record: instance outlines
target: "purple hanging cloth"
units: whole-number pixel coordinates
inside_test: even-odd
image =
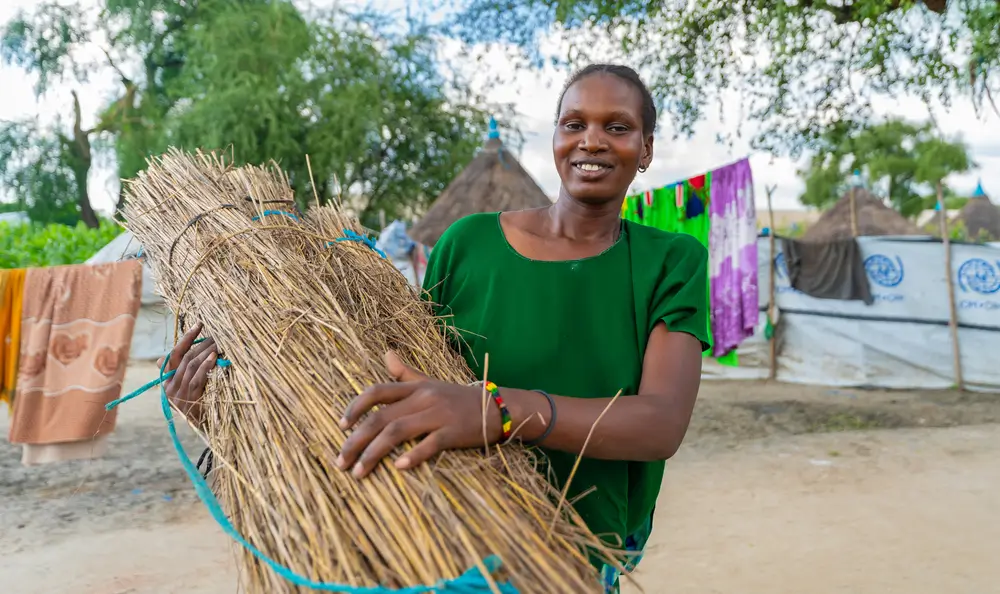
[[[711,172],[709,211],[711,219],[709,246],[711,329],[714,343],[713,356],[720,357],[728,353],[752,335],[758,322],[758,291],[757,230],[752,173],[748,158]]]

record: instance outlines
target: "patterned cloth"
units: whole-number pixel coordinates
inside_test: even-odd
[[[0,402],[7,401],[9,413],[12,409],[17,375],[24,286],[26,270],[22,269],[0,270]]]
[[[80,265],[29,269],[25,282],[18,378],[9,441],[20,444],[48,444],[92,440],[96,435],[110,433],[114,427],[116,416],[114,411],[106,412],[103,406],[119,396],[128,358],[135,321],[141,301],[142,269],[138,259],[102,265]]]
[[[714,342],[713,355],[720,356],[726,354],[752,335],[758,320],[758,276],[756,215],[752,174],[748,158],[714,171],[711,175],[711,195],[709,206],[712,224],[708,243],[712,334]]]
[[[636,568],[643,557],[645,546],[651,534],[652,528],[653,515],[651,514],[646,522],[641,529],[628,537],[625,542],[625,547],[628,552],[635,553],[625,564],[625,569],[629,574]],[[619,591],[620,572],[615,568],[605,565],[602,571],[602,580],[606,594],[617,594]]]

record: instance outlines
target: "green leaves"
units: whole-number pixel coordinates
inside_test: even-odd
[[[106,62],[93,70],[115,72],[121,80],[120,92],[101,113],[96,129],[79,131],[93,142],[94,158],[113,155],[120,177],[131,178],[144,167],[145,158],[173,146],[185,149],[230,149],[239,163],[276,161],[287,171],[302,203],[314,200],[305,158],[309,154],[320,202],[339,194],[372,226],[382,210],[388,219],[418,215],[470,160],[486,136],[488,103],[445,74],[439,59],[439,41],[421,29],[400,30],[399,23],[371,13],[351,14],[340,10],[301,12],[289,0],[200,0],[196,3],[161,0],[102,0],[98,19],[89,14],[65,21],[79,26],[58,55],[73,56],[72,42],[98,38],[109,42]],[[87,176],[76,153],[64,149],[81,145],[69,131],[59,127],[10,136],[8,161],[0,149],[0,181],[25,178],[26,170],[48,171],[46,182],[10,184],[20,202],[50,204],[52,212],[63,212],[53,200],[80,194],[70,183]],[[45,5],[6,41],[36,58],[15,61],[35,73],[54,60],[37,58],[49,28],[46,14],[57,9]]]
[[[911,216],[935,204],[935,185],[951,174],[965,172],[972,167],[966,146],[960,141],[941,138],[929,124],[919,125],[897,119],[865,127],[840,124],[829,128],[820,139],[816,156],[812,158],[808,167],[800,172],[806,183],[806,189],[800,200],[805,204],[820,207],[832,204],[842,196],[853,171],[859,170],[874,184],[882,186],[896,208],[905,216]]]
[[[871,97],[907,93],[948,105],[952,99],[973,94],[982,109],[989,109],[990,95],[1000,97],[1000,4],[994,0],[952,0],[946,14],[928,9],[931,3],[912,0],[852,0],[848,1],[758,0],[466,0],[452,30],[465,41],[514,44],[534,66],[548,59],[538,42],[547,33],[558,32],[569,44],[557,57],[577,68],[589,62],[623,61],[642,68],[678,134],[690,134],[708,110],[718,105],[742,120],[729,122],[733,137],[754,121],[754,148],[795,157],[819,144],[819,135],[831,120],[865,123],[872,118]]]
[[[83,263],[123,231],[115,223],[105,222],[95,229],[90,229],[81,223],[73,227],[59,224],[42,225],[36,224],[13,224],[0,223],[0,269],[54,266]]]

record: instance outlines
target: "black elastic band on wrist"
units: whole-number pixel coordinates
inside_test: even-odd
[[[549,436],[554,428],[556,420],[557,412],[556,406],[554,400],[550,394],[542,390],[531,390],[541,394],[547,399],[550,407],[550,419],[544,432],[537,439],[521,442],[526,446],[531,446],[539,444]]]

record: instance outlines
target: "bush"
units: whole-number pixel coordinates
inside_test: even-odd
[[[42,267],[83,263],[122,232],[122,228],[111,222],[104,221],[98,229],[90,229],[81,223],[74,227],[58,224],[41,225],[36,223],[26,224],[14,224],[0,223],[0,268],[17,268]]]

